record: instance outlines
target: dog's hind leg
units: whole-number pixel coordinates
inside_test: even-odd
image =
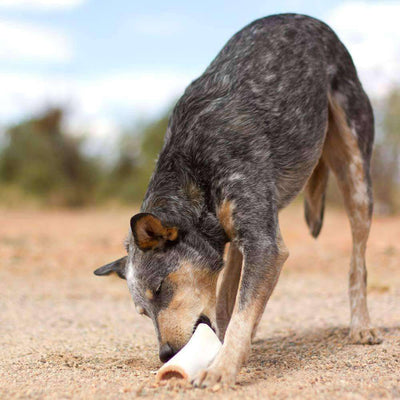
[[[352,119],[350,112],[345,113],[344,109],[334,97],[330,95],[329,102],[329,125],[323,153],[323,157],[335,175],[344,198],[345,207],[350,220],[353,242],[349,279],[349,291],[351,315],[350,337],[353,342],[365,344],[376,344],[381,342],[379,332],[371,326],[367,305],[367,274],[365,262],[365,251],[370,228],[372,211],[372,196],[371,181],[369,173],[370,157],[373,135],[373,120],[372,111],[366,96],[352,100],[361,102],[358,112]]]
[[[325,202],[325,194],[329,176],[329,169],[326,163],[323,159],[320,159],[305,187],[304,192],[304,208],[305,218],[311,234],[315,238],[319,235],[323,221]]]
[[[243,258],[241,253],[236,244],[232,242],[229,246],[228,254],[226,263],[222,273],[223,274],[218,293],[216,311],[216,315],[218,331],[218,336],[222,342],[224,338],[226,329],[229,323],[234,307],[236,299],[240,278]]]

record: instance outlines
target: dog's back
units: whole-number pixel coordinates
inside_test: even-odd
[[[158,169],[161,175],[164,169],[163,162],[169,163],[171,158],[179,159],[178,167],[187,169],[199,185],[208,188],[210,196],[215,196],[219,186],[223,186],[229,181],[234,184],[257,175],[257,185],[275,188],[279,208],[283,207],[301,190],[321,155],[328,118],[328,92],[341,103],[342,108],[352,107],[352,97],[363,98],[368,102],[360,84],[354,85],[358,78],[350,56],[331,29],[320,21],[302,15],[286,14],[268,17],[255,21],[234,35],[203,74],[188,87],[173,111]],[[369,153],[371,139],[366,146]]]

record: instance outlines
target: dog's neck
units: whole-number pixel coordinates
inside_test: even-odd
[[[158,174],[154,174],[151,180],[142,205],[141,211],[155,214],[164,224],[169,225],[178,226],[181,228],[188,229],[196,225],[201,215],[204,204],[202,195],[199,191],[197,198],[191,198],[189,185],[186,179],[182,179],[182,173],[180,177],[174,172],[163,172]]]
[[[208,209],[202,189],[198,186],[187,176],[180,170],[178,174],[175,171],[159,173],[156,171],[152,177],[140,211],[155,214],[166,226],[176,226],[180,229],[187,231],[195,231],[202,236],[217,252],[222,252],[227,240],[226,236],[214,212]]]

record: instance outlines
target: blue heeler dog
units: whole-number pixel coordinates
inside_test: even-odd
[[[353,241],[349,288],[351,313],[350,338],[355,343],[375,344],[381,341],[379,333],[371,325],[367,307],[365,253],[372,212],[370,164],[374,133],[373,111],[359,80],[350,55],[333,31],[321,21],[302,15],[282,14],[256,20],[233,36],[202,75],[189,85],[173,110],[159,157],[139,214],[132,217],[126,247],[128,255],[95,271],[96,275],[106,275],[113,271],[126,280],[138,312],[152,318],[157,333],[160,359],[165,362],[185,345],[200,322],[205,322],[217,331],[223,345],[214,362],[193,381],[194,385],[204,387],[217,383],[233,384],[240,368],[249,353],[251,341],[288,254],[279,230],[278,213],[304,189],[306,221],[313,236],[317,237],[321,229],[329,170],[335,175],[343,195],[351,226]],[[226,265],[223,261],[224,248],[230,242]],[[217,277],[223,271],[217,294]]]

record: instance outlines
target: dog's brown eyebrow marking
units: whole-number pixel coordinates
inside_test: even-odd
[[[227,199],[224,199],[221,205],[218,209],[217,212],[217,216],[225,232],[229,239],[233,239],[235,235],[234,223],[232,215],[235,207],[235,204],[231,201]]]
[[[135,305],[137,306],[135,307],[138,314],[143,315],[145,314],[145,311],[143,307],[139,305]]]
[[[154,294],[153,293],[150,289],[146,289],[145,294],[145,295],[148,300],[152,300],[154,298]]]

